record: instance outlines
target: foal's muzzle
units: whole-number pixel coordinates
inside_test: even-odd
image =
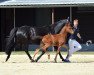
[[[71,34],[74,34],[74,31],[72,31]]]

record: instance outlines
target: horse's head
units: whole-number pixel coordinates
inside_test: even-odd
[[[70,22],[69,22],[65,24],[64,28],[67,33],[74,34],[74,32],[70,24]]]

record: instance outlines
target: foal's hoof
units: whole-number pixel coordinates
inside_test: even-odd
[[[48,55],[48,59],[50,59],[50,55]]]
[[[56,59],[54,59],[55,63],[57,63]]]

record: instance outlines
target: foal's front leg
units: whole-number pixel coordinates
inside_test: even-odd
[[[61,46],[59,46],[57,51],[56,54],[55,59],[54,59],[57,64],[57,57],[60,51]]]
[[[50,59],[50,55],[49,52],[46,52],[46,53],[48,56],[48,61]]]
[[[63,62],[64,60],[64,59],[60,51],[59,54],[60,58]],[[57,45],[56,47],[55,45],[54,47],[57,52],[58,48]]]

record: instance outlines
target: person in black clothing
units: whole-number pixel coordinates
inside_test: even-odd
[[[78,38],[82,39],[81,38],[79,31],[78,24],[78,19],[75,19],[73,22],[74,25],[73,26],[74,34],[71,34],[69,38],[68,45],[69,43],[69,50],[65,60],[65,62],[70,62],[69,58],[71,57],[73,53],[81,49],[83,47],[77,42],[77,38]]]

